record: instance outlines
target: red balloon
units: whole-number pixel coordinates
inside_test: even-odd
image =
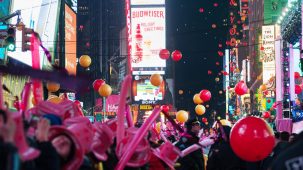
[[[271,115],[270,112],[266,111],[267,112],[263,112],[262,116],[264,117],[262,118],[268,119],[266,118],[270,118]]]
[[[100,87],[101,86],[106,83],[105,82],[105,81],[101,79],[96,79],[93,83],[93,87],[95,91],[98,91]]]
[[[168,105],[162,105],[161,108],[162,111],[166,113],[168,112],[170,108],[169,107]]]
[[[200,8],[199,11],[201,13],[205,12],[204,11],[204,8]]]
[[[203,117],[202,120],[203,123],[207,122],[207,118]]]
[[[246,94],[246,93],[248,89],[246,85],[243,81],[241,81],[237,83],[235,87],[235,93],[238,95],[242,95]]]
[[[302,87],[301,89],[300,85],[295,85],[295,94],[300,94],[302,91]]]
[[[224,54],[222,51],[218,51],[218,55],[221,56],[225,55]]]
[[[240,120],[232,127],[230,137],[230,143],[233,150],[237,156],[246,161],[254,162],[262,160],[268,156],[271,153],[275,143],[275,141],[272,129],[269,126],[265,121],[259,118],[255,117],[247,117]]]
[[[172,52],[172,58],[174,61],[178,61],[182,59],[182,53],[180,51],[176,50]]]
[[[160,58],[165,60],[169,58],[170,56],[170,52],[166,49],[161,49],[159,53]]]
[[[202,101],[206,102],[210,100],[211,98],[211,92],[208,90],[201,90],[199,94]]]
[[[294,76],[296,80],[297,79],[301,77],[300,73],[298,72],[294,72]]]
[[[19,112],[20,108],[20,102],[16,100],[17,101],[14,101],[13,105]]]
[[[212,74],[212,71],[208,70],[208,75]]]

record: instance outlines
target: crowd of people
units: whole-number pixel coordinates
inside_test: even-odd
[[[39,106],[34,116],[28,119],[20,112],[13,112],[5,110],[0,110],[0,170],[77,170],[75,169],[87,170],[115,169],[123,153],[127,152],[123,148],[127,147],[128,142],[137,131],[141,125],[137,124],[138,127],[128,127],[126,130],[127,136],[118,144],[116,136],[117,125],[115,119],[104,122],[91,123],[85,116],[78,115],[74,117],[67,117],[66,114],[53,114],[58,112],[53,107],[53,113],[47,111],[44,106]],[[303,169],[303,133],[297,134],[290,134],[287,132],[275,132],[276,144],[270,155],[262,161],[256,162],[248,162],[244,161],[233,152],[229,142],[230,126],[222,125],[218,119],[215,126],[209,130],[201,128],[200,122],[196,119],[190,119],[185,124],[183,133],[177,132],[176,128],[169,123],[160,132],[151,127],[145,137],[135,149],[134,153],[126,165],[125,169],[159,170],[164,169],[191,170],[256,170]],[[45,105],[52,104],[47,102],[41,102]]]

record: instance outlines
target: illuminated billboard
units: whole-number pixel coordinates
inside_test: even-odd
[[[165,81],[163,81],[161,85],[159,87],[155,86],[154,86],[150,83],[149,76],[135,76],[134,79],[132,86],[132,92],[133,100],[135,103],[146,104],[157,104],[157,101],[161,101],[164,99],[165,93]]]
[[[271,25],[267,26],[263,26],[262,29],[262,45],[263,49],[261,52],[261,58],[263,62],[263,84],[265,84],[269,87],[267,88],[276,88],[272,86],[274,86],[275,70],[275,27],[274,25]]]
[[[165,0],[129,0],[131,1],[131,5],[161,5],[165,4]]]
[[[76,15],[74,11],[67,5],[65,3],[65,68],[68,72],[69,74],[76,75],[76,44],[77,46],[76,41]]]
[[[48,49],[54,58],[55,53],[54,53],[56,45],[56,37],[58,31],[59,11],[59,0],[31,0],[24,3],[24,0],[14,0],[11,5],[11,13],[17,10],[21,10],[22,21],[27,28],[31,28],[38,32],[42,41],[44,47]],[[16,31],[16,52],[8,52],[8,56],[9,56],[30,66],[32,65],[31,56],[31,51],[23,52],[21,51],[22,33],[21,31]],[[42,49],[41,48],[40,57],[40,62],[41,68],[49,64]],[[17,16],[11,19],[11,24],[16,24],[17,20]]]
[[[131,8],[131,60],[131,64],[133,75],[148,75],[156,73],[163,74],[165,73],[166,61],[159,57],[159,50],[166,48],[165,38],[166,34],[165,19],[166,14],[165,11],[165,7],[149,7],[147,8]]]

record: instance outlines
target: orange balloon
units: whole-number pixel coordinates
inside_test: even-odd
[[[155,86],[160,86],[163,80],[162,76],[159,74],[153,74],[152,76],[151,74],[150,80],[151,84]]]
[[[202,104],[203,102],[201,99],[199,94],[195,94],[193,98],[193,102],[196,104]]]
[[[52,97],[51,95],[47,100],[48,101],[52,103],[58,104],[61,103],[62,100],[57,96]]]
[[[51,82],[48,82],[46,86],[49,92],[55,92],[59,90],[60,88],[60,84]]]
[[[260,87],[260,89],[262,92],[267,90],[267,88],[265,84],[262,84]]]
[[[110,87],[108,84],[104,84],[101,86],[100,87],[98,91],[100,96],[105,97],[107,97],[111,95],[112,91],[111,85]]]
[[[31,101],[34,106],[36,106],[37,103],[36,102],[35,98],[33,96],[31,100]]]
[[[185,110],[181,110],[177,112],[176,117],[177,121],[180,121],[178,122],[183,123],[187,121],[188,119],[188,112],[184,111]]]
[[[161,122],[157,122],[156,125],[156,130],[159,134],[161,131]]]
[[[82,55],[79,59],[79,64],[84,68],[88,68],[91,64],[91,58],[87,55]]]
[[[206,110],[204,106],[202,105],[198,105],[195,107],[195,111],[197,115],[203,115],[204,114]]]

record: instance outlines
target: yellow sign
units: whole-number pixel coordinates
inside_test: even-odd
[[[139,108],[141,110],[153,110],[153,106],[151,105],[140,105]]]

